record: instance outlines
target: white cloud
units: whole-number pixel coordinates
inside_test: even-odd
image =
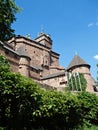
[[[94,56],[94,59],[98,60],[98,54]]]
[[[90,22],[88,25],[88,27],[94,27],[94,26],[98,27],[98,17],[97,17],[95,22]]]
[[[94,23],[92,22],[88,24],[88,27],[90,27],[94,26]]]
[[[98,20],[96,23],[96,26],[98,26]]]

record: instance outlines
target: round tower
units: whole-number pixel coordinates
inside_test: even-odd
[[[24,46],[20,46],[17,50],[17,52],[18,52],[20,56],[19,65],[19,72],[23,75],[27,77],[29,77],[30,69],[29,71],[30,61],[31,59],[30,58],[26,52]]]
[[[84,76],[87,82],[87,86],[86,91],[90,92],[94,92],[92,81],[91,75],[90,72],[90,65],[88,64],[81,58],[77,55],[75,55],[68,67],[67,70],[69,72],[74,73],[78,72],[84,74]]]

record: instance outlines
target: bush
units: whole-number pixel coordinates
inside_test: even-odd
[[[81,92],[73,94],[69,92],[67,93],[58,92],[54,90],[50,90],[46,91],[46,90],[41,88],[38,84],[30,79],[27,78],[22,76],[18,73],[12,73],[9,68],[9,65],[5,64],[4,63],[7,63],[5,58],[4,57],[3,62],[4,62],[1,67],[0,68],[0,125],[2,130],[8,129],[31,130],[36,129],[36,130],[40,129],[51,130],[49,129],[60,130],[68,130],[77,129],[96,128],[98,125],[98,98],[96,95],[86,92]]]

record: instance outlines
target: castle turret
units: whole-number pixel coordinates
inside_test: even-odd
[[[77,73],[75,72],[83,73],[85,78],[87,82],[87,86],[86,91],[93,92],[94,91],[93,88],[91,76],[90,71],[90,65],[88,64],[81,58],[77,55],[75,55],[68,67],[67,70],[68,72]]]
[[[29,70],[30,62],[30,58],[26,51],[25,50],[24,46],[23,45],[21,46],[17,49],[17,53],[18,52],[20,56],[19,65],[19,72],[23,75],[29,77]]]
[[[52,41],[49,35],[44,33],[40,33],[36,39],[34,40],[46,46],[51,49],[52,47]]]

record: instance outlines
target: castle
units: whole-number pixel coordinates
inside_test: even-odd
[[[83,73],[85,78],[87,81],[87,88],[86,90],[90,92],[94,92],[94,87],[93,89],[94,83],[93,81],[92,83],[92,78],[90,72],[90,65],[85,62],[82,58],[77,55],[75,55],[68,67],[66,69],[59,64],[59,57],[60,55],[52,50],[52,45],[53,43],[51,38],[50,35],[48,35],[44,33],[40,33],[37,38],[33,40],[29,37],[20,36],[20,35],[14,37],[10,40],[7,42],[3,42],[5,43],[0,42],[0,54],[6,56],[11,65],[11,70],[14,72],[19,72],[23,75],[31,78],[37,82],[43,85],[47,85],[49,88],[49,86],[58,90],[58,91],[62,91],[67,85],[68,84],[67,73],[74,73],[76,72]]]

